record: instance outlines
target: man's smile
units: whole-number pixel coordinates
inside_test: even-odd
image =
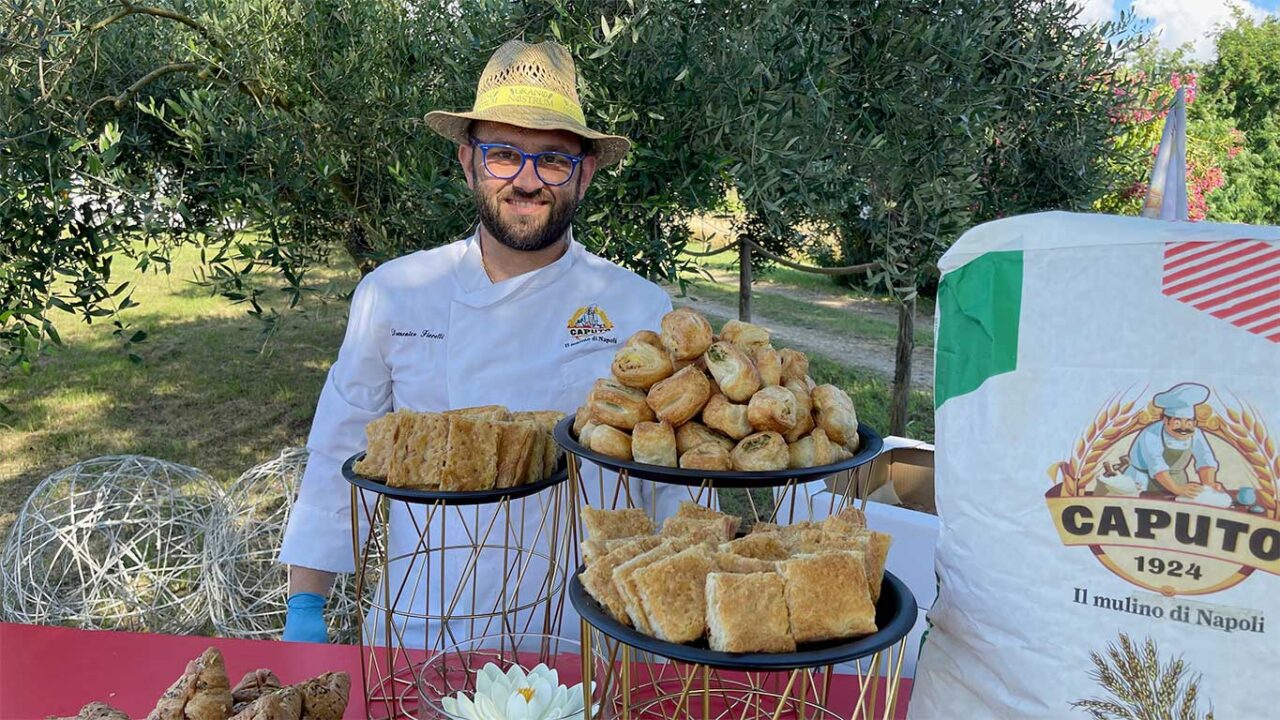
[[[503,204],[518,215],[529,215],[539,213],[551,205],[548,202],[536,199],[512,198],[505,198]]]

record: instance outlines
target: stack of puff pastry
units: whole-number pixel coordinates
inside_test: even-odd
[[[833,385],[816,385],[808,375],[808,359],[799,351],[772,348],[767,328],[738,321],[727,321],[717,338],[705,316],[684,307],[666,314],[661,321],[661,333],[640,330],[616,352],[610,377],[598,379],[575,417],[574,432],[584,447],[611,457],[662,466],[709,471],[765,471],[815,467],[848,458],[858,446],[857,417],[853,402],[843,390]]]
[[[384,481],[389,487],[447,491],[474,491],[514,487],[547,479],[555,471],[560,452],[551,435],[553,427],[565,414],[554,411],[512,412],[499,404],[432,413],[423,413],[401,410],[380,417],[366,425],[367,453],[353,468],[360,475]]]
[[[862,511],[849,507],[819,523],[803,522],[791,525],[757,524],[750,533],[735,539],[739,519],[686,502],[657,532],[642,509],[609,511],[583,508],[583,522],[588,535],[582,546],[586,567],[580,577],[583,586],[616,620],[667,642],[690,643],[706,637],[711,650],[726,652],[793,652],[803,643],[858,637],[876,632],[875,609],[891,539],[887,534],[867,530]]]

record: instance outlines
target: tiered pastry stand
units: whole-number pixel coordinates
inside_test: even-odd
[[[616,659],[609,667],[610,676],[594,681],[618,686],[615,716],[625,720],[713,720],[859,720],[894,717],[906,638],[917,618],[916,602],[904,583],[886,571],[877,608],[878,633],[855,640],[805,644],[795,653],[719,653],[701,645],[671,644],[643,634],[613,619],[583,588],[576,574],[569,581],[568,597],[581,616],[584,658],[592,653]],[[555,427],[554,438],[572,456],[592,464],[583,472],[575,462],[569,464],[572,485],[606,499],[608,509],[631,507],[639,483],[684,487],[691,501],[715,507],[719,489],[748,490],[746,523],[769,522],[788,524],[836,513],[865,497],[864,477],[853,470],[871,461],[882,449],[881,437],[866,425],[859,425],[859,451],[850,459],[817,468],[750,473],[734,472],[710,473],[623,462],[587,449],[571,436],[572,415]],[[815,507],[808,491],[808,483],[834,478],[821,507]]]
[[[546,481],[512,488],[470,492],[446,492],[399,489],[356,474],[353,467],[362,452],[345,462],[342,475],[351,483],[352,531],[360,612],[363,683],[369,718],[426,718],[429,710],[420,706],[418,680],[424,666],[434,656],[469,639],[481,637],[557,636],[563,615],[566,575],[576,548],[568,518],[577,517],[576,492],[571,487],[564,464]],[[392,535],[408,538],[409,551],[388,555]],[[372,583],[374,593],[363,592]]]

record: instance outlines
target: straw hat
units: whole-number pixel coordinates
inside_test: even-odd
[[[468,128],[471,121],[480,120],[494,121],[531,129],[568,131],[591,140],[600,167],[619,162],[631,148],[628,138],[598,132],[587,127],[577,92],[577,75],[573,60],[565,48],[555,42],[545,42],[534,45],[513,39],[501,46],[489,60],[479,80],[472,112],[456,113],[435,110],[426,115],[426,124],[439,134],[459,144],[468,144]]]

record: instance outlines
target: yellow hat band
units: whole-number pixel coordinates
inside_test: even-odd
[[[585,117],[579,105],[563,95],[542,87],[522,85],[496,87],[478,96],[474,105],[474,112],[482,112],[498,106],[513,106],[532,107],[552,111],[569,117],[581,124],[585,124]]]

